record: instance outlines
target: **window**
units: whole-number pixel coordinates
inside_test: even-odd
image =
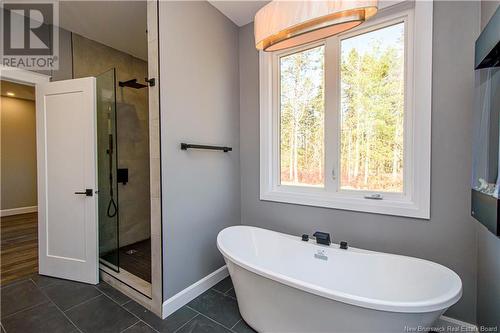
[[[404,193],[404,113],[405,87],[404,54],[405,44],[404,21],[341,40],[340,45],[341,68],[340,73],[340,189],[346,189]]]
[[[430,164],[430,94],[432,47],[432,3],[415,2],[412,9],[408,4],[396,6],[354,29],[342,34],[299,48],[272,53],[260,52],[261,126],[261,199],[307,205],[422,218],[429,218]]]
[[[288,55],[280,57],[280,166],[281,184],[296,185],[323,186],[324,182],[324,77],[324,46],[320,46]]]

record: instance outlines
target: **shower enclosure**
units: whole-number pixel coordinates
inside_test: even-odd
[[[149,137],[147,92],[146,85],[138,83],[136,78],[128,78],[126,73],[119,73],[113,68],[96,77],[97,97],[97,139],[98,181],[99,253],[100,263],[120,275],[127,276],[133,275],[151,284],[150,212],[149,185]],[[116,77],[121,75],[126,80],[118,82]]]
[[[116,98],[115,85],[116,77],[114,68],[96,77],[97,101],[97,124],[98,184],[99,188],[98,199],[99,239],[99,255],[101,263],[118,272],[119,270],[119,219],[117,202],[118,198],[116,170],[117,161],[116,136],[117,138],[116,119]]]

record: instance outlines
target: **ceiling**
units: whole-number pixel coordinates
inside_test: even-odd
[[[2,80],[0,83],[1,96],[18,98],[30,100],[35,101],[35,88],[32,86],[24,85]],[[13,92],[14,96],[11,95]]]
[[[210,3],[231,20],[240,27],[245,25],[253,21],[256,13],[261,8],[265,5],[271,1],[264,1],[260,0],[250,1],[245,0],[237,1],[213,0],[208,0],[209,4]]]
[[[60,1],[59,6],[59,26],[65,29],[137,57],[147,61],[147,38],[146,34],[147,22],[147,14],[146,1],[117,1],[109,0],[107,1]],[[237,25],[241,27],[253,21],[257,11],[270,1],[256,0],[251,1],[245,0],[238,1],[216,0],[207,0],[211,4]]]
[[[143,60],[147,61],[147,38],[146,34],[147,24],[147,14],[146,1],[61,1],[59,4],[59,26],[63,28],[116,49],[132,55]]]

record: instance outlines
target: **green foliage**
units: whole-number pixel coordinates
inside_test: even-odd
[[[281,183],[297,183],[313,185],[323,184],[324,128],[324,46],[314,48],[284,57],[280,60],[281,76],[280,94],[281,100],[281,117],[280,121],[281,145]]]
[[[348,47],[341,53],[340,148],[340,184],[343,189],[360,189],[399,192],[403,192],[404,89],[404,57],[401,38],[397,43],[383,44],[379,41],[360,47]],[[280,59],[280,155],[281,182],[285,184],[306,185],[324,185],[324,123],[325,113],[324,90],[324,45],[284,57]]]
[[[361,189],[402,192],[403,188],[404,86],[404,57],[401,49],[390,47],[381,48],[379,44],[373,44],[368,52],[361,54],[354,48],[342,56],[341,72],[341,188]]]

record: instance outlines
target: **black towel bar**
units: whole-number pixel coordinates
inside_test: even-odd
[[[198,149],[215,150],[219,150],[225,152],[233,151],[231,147],[215,146],[205,145],[189,144],[185,143],[181,143],[181,150],[194,149]]]

